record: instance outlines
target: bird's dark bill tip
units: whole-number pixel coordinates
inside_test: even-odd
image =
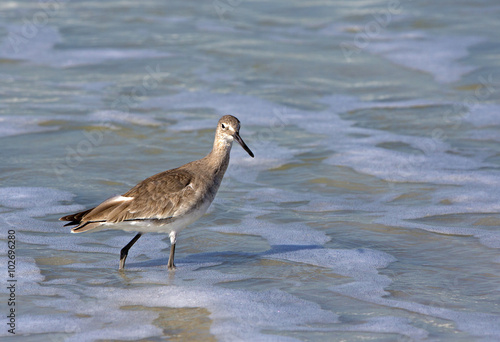
[[[245,151],[253,158],[254,158],[254,154],[253,153],[250,149],[245,143],[238,133],[234,134],[235,138]]]

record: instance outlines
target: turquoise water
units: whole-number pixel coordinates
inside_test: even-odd
[[[0,138],[2,157],[0,176],[0,225],[2,233],[2,317],[8,316],[7,232],[16,231],[16,339],[24,341],[168,340],[219,341],[361,341],[495,341],[500,339],[500,177],[500,71],[499,5],[493,1],[395,1],[221,1],[192,3],[176,1],[58,1],[7,1],[0,3]],[[179,235],[176,253],[177,271],[167,272],[169,241],[166,235],[145,234],[131,250],[125,273],[117,272],[119,251],[135,234],[113,231],[74,235],[57,220],[60,216],[96,205],[112,195],[120,194],[148,176],[204,156],[211,148],[216,121],[227,113],[241,120],[241,135],[255,154],[254,160],[235,144],[223,184],[207,215]],[[4,318],[0,336],[11,337]]]

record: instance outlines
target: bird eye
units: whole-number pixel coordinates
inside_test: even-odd
[[[221,126],[222,129],[226,129],[226,125],[222,123]]]

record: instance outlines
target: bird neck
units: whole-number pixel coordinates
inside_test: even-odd
[[[232,142],[228,142],[222,139],[216,139],[212,150],[207,156],[209,166],[210,170],[216,181],[220,183],[228,166],[230,157],[230,153],[232,145]]]

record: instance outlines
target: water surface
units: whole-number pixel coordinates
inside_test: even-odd
[[[374,341],[495,341],[500,339],[500,231],[500,158],[499,5],[494,1],[385,2],[381,1],[242,1],[193,3],[152,0],[138,2],[118,1],[55,1],[45,5],[30,1],[8,1],[0,3],[0,141],[2,148],[0,180],[0,225],[5,246],[9,230],[16,230],[17,339],[22,341],[169,340],[215,341],[256,340],[297,341],[365,340]],[[97,204],[115,194],[120,194],[148,176],[204,156],[210,150],[217,120],[224,114],[236,115],[242,123],[241,134],[256,156],[254,160],[235,144],[231,164],[210,212],[178,237],[175,273],[166,272],[169,244],[167,235],[147,234],[130,250],[126,273],[117,272],[119,251],[134,235],[113,230],[75,236],[56,218]],[[4,324],[0,336],[10,336]],[[1,259],[7,269],[5,247]],[[2,285],[5,304],[8,289]]]

